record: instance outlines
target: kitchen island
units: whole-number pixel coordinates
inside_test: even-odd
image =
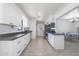
[[[50,32],[52,33],[48,33],[48,41],[51,46],[55,49],[64,49],[64,34],[62,33],[54,33]]]
[[[3,34],[0,34],[0,56],[17,56],[21,54],[25,47],[27,47],[27,46],[31,40],[31,31],[23,31],[19,32],[16,32]]]

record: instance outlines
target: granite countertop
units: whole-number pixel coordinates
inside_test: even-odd
[[[64,33],[56,33],[53,35],[64,35]]]
[[[47,32],[52,34],[55,35],[64,35],[64,33],[57,33]]]
[[[14,40],[23,36],[27,34],[33,32],[31,31],[22,31],[20,32],[8,33],[4,34],[0,34],[0,41],[9,41]]]

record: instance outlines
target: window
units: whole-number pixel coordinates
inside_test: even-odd
[[[23,27],[28,27],[28,18],[24,16],[22,16],[23,23]]]

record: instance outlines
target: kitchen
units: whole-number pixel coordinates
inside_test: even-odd
[[[74,11],[76,8],[78,8],[78,6],[79,4],[74,4],[74,3],[0,3],[0,56],[28,56],[28,55],[31,55],[32,56],[34,55],[36,56],[37,55],[37,56],[40,56],[41,55],[41,56],[48,55],[48,56],[52,55],[53,56],[53,55],[68,55],[69,54],[69,55],[79,55],[79,54],[76,54],[76,51],[75,54],[74,53],[72,50],[75,49],[73,47],[73,45],[75,46],[75,48],[77,47],[78,50],[79,48],[76,45],[79,45],[78,43],[75,43],[76,45],[74,45],[74,42],[72,43],[72,45],[71,45],[71,41],[67,40],[67,42],[66,42],[66,40],[65,40],[67,38],[67,39],[72,37],[69,37],[65,35],[68,34],[68,32],[72,32],[72,33],[77,31],[77,27],[79,27],[77,26],[78,23],[77,22],[73,22],[73,20],[72,21],[69,21],[64,19],[70,19],[71,20],[71,18],[73,18],[73,13],[74,15],[77,15],[77,16],[74,16],[74,18],[77,18],[78,14],[75,14],[78,13],[78,11]],[[71,51],[72,51],[72,53],[71,52],[69,52],[69,49],[72,48],[72,50]],[[72,47],[69,47],[69,46],[72,46]],[[70,45],[68,45],[69,43]],[[45,52],[45,50],[47,51]],[[70,14],[69,11],[70,11]],[[66,17],[69,17],[69,18]],[[67,49],[68,49],[68,52]],[[74,29],[76,29],[74,30]],[[66,44],[66,43],[68,43]],[[68,47],[66,48],[66,47]],[[73,11],[73,12],[72,11]],[[71,16],[70,16],[71,15]],[[47,50],[46,50],[47,49]],[[44,53],[45,52],[45,53]],[[60,54],[61,53],[61,54]]]

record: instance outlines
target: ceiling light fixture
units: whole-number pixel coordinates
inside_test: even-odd
[[[76,19],[73,20],[78,21],[77,17]]]
[[[75,18],[74,15],[72,19],[69,20],[72,22],[77,22],[78,21],[78,17]]]

